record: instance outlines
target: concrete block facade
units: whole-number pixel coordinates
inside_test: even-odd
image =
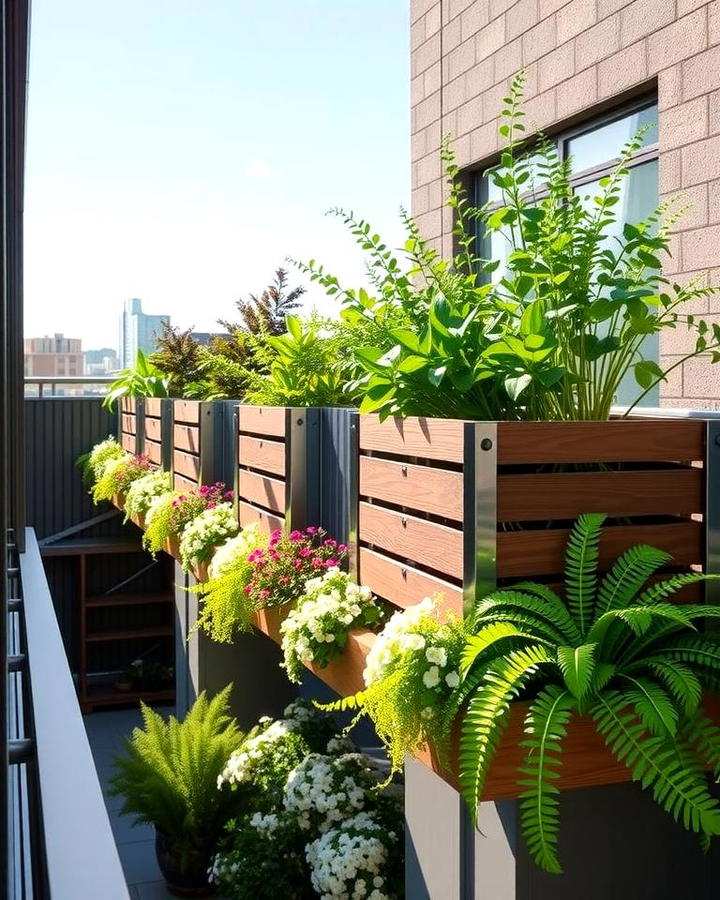
[[[460,167],[470,169],[493,163],[500,146],[497,132],[500,107],[510,79],[521,67],[526,69],[526,127],[530,130],[555,131],[604,113],[635,95],[657,91],[659,112],[659,199],[681,193],[692,207],[674,229],[673,254],[664,271],[678,280],[697,278],[720,285],[720,0],[411,0],[412,208],[422,232],[445,254],[452,253],[452,212],[443,206],[444,184],[439,152],[441,134],[451,132]],[[720,369],[696,359],[677,368],[661,392],[663,406],[720,408]],[[688,345],[687,335],[680,329],[662,336],[660,349],[663,365],[679,360]],[[720,295],[694,303],[694,312],[720,322]]]

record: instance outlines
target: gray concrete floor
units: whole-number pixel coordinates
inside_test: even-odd
[[[118,815],[121,799],[106,796],[106,802],[121,861],[129,887],[132,900],[166,900],[171,897],[166,889],[156,861],[154,845],[154,830],[146,825],[133,826],[131,817]],[[141,722],[139,710],[124,709],[90,714],[85,716],[86,729],[103,791],[112,770],[113,757],[122,747],[123,738],[131,733],[132,729]],[[168,714],[172,711],[170,707],[158,707],[159,713]]]

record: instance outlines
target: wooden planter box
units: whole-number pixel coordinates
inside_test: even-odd
[[[201,485],[201,464],[200,460],[201,432],[200,401],[179,400],[175,399],[173,404],[171,468],[174,488],[179,491],[193,490]]]
[[[287,509],[289,472],[289,411],[283,407],[267,407],[239,405],[237,419],[237,491],[238,517],[241,527],[257,522],[266,533],[284,527]]]
[[[131,397],[122,397],[119,404],[119,442],[124,450],[134,454],[141,452],[139,433],[140,424],[142,419],[142,399]]]

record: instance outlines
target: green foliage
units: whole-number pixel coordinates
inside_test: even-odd
[[[99,479],[106,465],[112,460],[123,458],[127,454],[113,436],[109,436],[105,440],[97,444],[87,453],[82,455],[76,460],[76,464],[79,469],[84,483],[91,487]]]
[[[204,348],[192,335],[192,328],[182,330],[168,323],[163,323],[160,333],[156,338],[156,349],[149,361],[166,375],[169,395],[175,397],[189,397],[205,379],[203,374]]]
[[[133,482],[148,474],[150,470],[150,462],[147,457],[140,455],[125,454],[123,456],[111,459],[104,464],[102,471],[92,489],[92,496],[94,504],[110,499],[117,494],[124,494]]]
[[[572,714],[590,715],[614,756],[630,773],[680,824],[706,838],[720,833],[720,803],[710,793],[702,766],[709,764],[720,771],[720,730],[709,722],[702,709],[702,692],[720,688],[720,632],[697,633],[695,622],[720,617],[720,607],[712,605],[674,605],[664,602],[683,586],[718,577],[693,573],[673,575],[646,588],[646,581],[669,559],[667,554],[647,546],[635,546],[621,555],[604,578],[597,575],[599,539],[604,516],[581,515],[567,543],[565,592],[567,605],[547,586],[524,583],[511,590],[498,590],[479,602],[467,625],[470,631],[462,657],[461,682],[447,706],[444,718],[446,736],[454,716],[463,708],[460,747],[460,784],[475,818],[487,774],[509,718],[512,700],[529,698],[519,784],[522,829],[535,862],[552,874],[561,871],[557,850],[559,818],[557,781],[568,722]]]
[[[246,332],[253,335],[272,336],[282,335],[286,329],[286,317],[294,313],[301,305],[300,301],[305,292],[305,288],[301,286],[288,290],[286,269],[278,268],[272,281],[259,296],[250,293],[249,300],[237,300],[236,307],[241,318],[241,323],[232,323],[225,320],[219,320],[232,336],[240,332]]]
[[[171,523],[175,510],[173,502],[182,495],[176,491],[171,491],[161,495],[151,503],[146,515],[145,528],[142,539],[143,546],[148,552],[155,554],[164,548],[165,543],[171,534]]]
[[[171,716],[167,721],[142,703],[143,727],[134,729],[132,738],[126,741],[124,754],[116,759],[116,771],[111,780],[110,795],[124,797],[121,813],[134,816],[135,823],[149,823],[167,835],[179,849],[192,847],[198,839],[219,838],[226,820],[239,811],[239,796],[217,790],[217,780],[232,752],[240,747],[244,739],[229,711],[229,698],[232,685],[228,685],[211,700],[202,692],[182,722]]]
[[[505,144],[498,166],[488,175],[501,198],[498,205],[473,206],[467,198],[448,139],[442,150],[448,181],[448,205],[453,211],[456,254],[446,261],[421,238],[415,221],[402,214],[408,237],[400,260],[364,220],[337,210],[367,257],[371,289],[348,290],[313,260],[301,269],[343,303],[343,315],[350,324],[371,320],[385,338],[356,349],[355,356],[363,370],[361,411],[400,416],[416,415],[495,420],[606,420],[625,374],[633,372],[639,388],[635,404],[684,360],[708,351],[713,362],[720,360],[720,327],[683,312],[690,300],[707,296],[717,289],[672,283],[660,274],[662,255],[669,255],[669,230],[680,214],[666,203],[642,222],[626,223],[619,219],[631,159],[642,146],[642,132],[622,147],[615,171],[601,180],[593,196],[575,192],[570,183],[570,163],[559,158],[554,143],[541,138],[531,146],[524,145],[523,73],[515,77],[502,110],[500,132]],[[663,368],[641,354],[646,336],[678,327],[691,330],[696,341],[690,353]],[[481,259],[476,253],[475,228],[508,241],[507,272],[493,276],[502,261]]]
[[[253,565],[247,561],[247,556],[241,556],[234,560],[230,567],[218,575],[213,575],[205,582],[192,589],[203,597],[196,626],[206,632],[212,640],[222,643],[232,643],[238,633],[250,631],[256,607],[255,600],[243,589],[249,584],[253,571]]]
[[[112,411],[118,399],[125,397],[168,397],[169,379],[166,373],[146,357],[142,350],[138,350],[134,367],[122,371],[117,378],[110,386],[107,394],[103,401],[103,406]]]

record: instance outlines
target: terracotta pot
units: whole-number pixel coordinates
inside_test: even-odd
[[[215,887],[208,882],[208,873],[215,850],[215,841],[209,838],[183,839],[182,842],[170,838],[162,832],[156,829],[155,849],[159,867],[170,893],[177,897],[192,898],[210,897],[215,895]]]

